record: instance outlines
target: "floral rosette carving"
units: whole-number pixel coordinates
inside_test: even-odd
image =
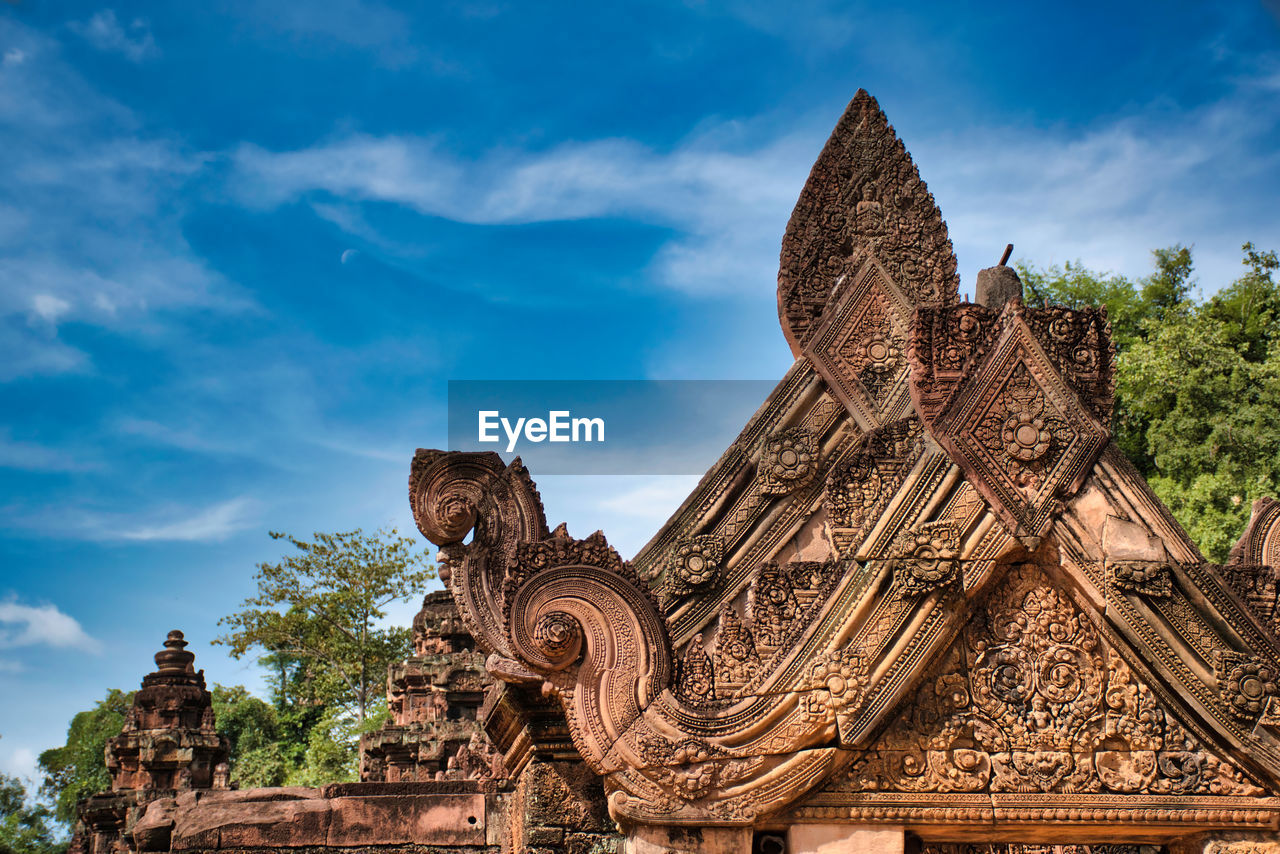
[[[788,494],[812,481],[817,471],[819,460],[816,438],[810,429],[799,427],[782,431],[767,439],[762,449],[758,472],[758,479],[763,493]]]
[[[1272,697],[1280,695],[1280,673],[1274,665],[1261,659],[1231,652],[1221,652],[1219,656],[1218,669],[1219,692],[1223,701],[1234,716],[1244,721],[1256,721],[1267,708]]]
[[[904,597],[918,597],[942,588],[954,582],[958,576],[958,560],[959,534],[954,524],[948,522],[925,525],[907,535],[905,544],[901,543],[897,547],[907,552],[904,556],[894,560],[894,583]]]
[[[724,552],[723,538],[715,534],[703,534],[682,539],[676,543],[669,561],[666,578],[667,589],[673,594],[682,595],[708,587],[718,579]]]
[[[1047,412],[1044,395],[1024,365],[1019,364],[1007,385],[1001,398],[1004,414],[993,411],[979,427],[977,435],[993,452],[1006,458],[1011,477],[1020,487],[1034,489],[1039,485],[1049,453],[1055,442],[1055,432],[1063,432],[1067,427],[1060,419],[1054,418]],[[1063,442],[1070,442],[1064,433]]]
[[[535,625],[532,638],[546,658],[553,661],[570,661],[576,658],[582,641],[581,628],[575,618],[565,612],[550,612],[542,616]]]
[[[1038,414],[1028,411],[1018,411],[1006,419],[1001,434],[1004,444],[1005,452],[1020,462],[1028,462],[1041,458],[1048,450],[1053,436],[1046,427],[1046,420]]]

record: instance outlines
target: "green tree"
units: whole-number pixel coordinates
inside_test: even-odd
[[[0,854],[54,854],[65,849],[65,843],[56,838],[52,812],[42,804],[31,802],[21,781],[15,777],[0,774]]]
[[[1245,274],[1200,303],[1191,296],[1193,260],[1190,250],[1180,246],[1154,251],[1155,273],[1137,282],[1090,272],[1078,264],[1041,271],[1023,268],[1031,294],[1074,305],[1106,303],[1117,346],[1116,415],[1113,427],[1117,442],[1206,555],[1223,561],[1246,524],[1253,498],[1280,494],[1280,291],[1273,275],[1280,265],[1275,252],[1264,252],[1247,243],[1243,247]]]
[[[384,702],[382,687],[387,667],[412,652],[409,628],[382,626],[388,604],[414,597],[435,574],[425,549],[392,531],[367,535],[359,530],[334,534],[316,533],[310,542],[273,531],[271,538],[286,541],[298,551],[277,562],[257,565],[257,595],[246,600],[238,611],[220,622],[230,630],[215,642],[225,644],[237,659],[255,649],[271,675],[282,736],[277,743],[291,782],[306,774],[350,776],[354,772],[355,742]]]
[[[119,734],[134,695],[113,689],[94,708],[76,714],[70,724],[65,745],[42,752],[37,760],[44,777],[40,792],[52,800],[56,818],[69,825],[75,821],[77,804],[81,799],[98,792],[109,790],[111,781],[105,766],[104,753],[107,740]]]
[[[217,730],[228,739],[232,781],[242,788],[250,788],[282,785],[286,782],[289,766],[285,758],[287,752],[281,742],[281,730],[276,707],[252,695],[242,686],[227,687],[215,685],[211,691]]]

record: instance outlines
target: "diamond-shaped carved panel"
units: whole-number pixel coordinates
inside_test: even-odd
[[[1013,313],[1002,318],[1005,328],[989,353],[930,426],[931,431],[1013,534],[1022,537],[1043,536],[1059,506],[1059,499],[1076,491],[1110,438],[1107,429],[1086,410],[1043,351],[1021,316]]]
[[[832,307],[824,316],[804,351],[837,398],[845,405],[865,432],[901,417],[908,407],[908,366],[906,354],[912,306],[877,262],[870,258],[859,270]]]

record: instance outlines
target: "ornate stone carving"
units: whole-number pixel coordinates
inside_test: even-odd
[[[1263,790],[1280,791],[1280,748],[1250,723],[1269,720],[1270,697],[1255,719],[1240,724],[1204,677],[1213,649],[1246,649],[1261,669],[1222,677],[1248,697],[1280,646],[1254,624],[1133,472],[1107,447],[1114,359],[1103,311],[1025,307],[1008,287],[1003,310],[955,303],[954,261],[932,202],[872,100],[859,95],[824,152],[789,227],[780,276],[780,311],[798,362],[691,497],[636,558],[645,581],[597,535],[581,540],[547,530],[535,487],[518,462],[506,467],[496,456],[420,452],[410,481],[420,528],[443,546],[449,585],[495,675],[560,706],[574,747],[604,780],[612,816],[625,825],[744,825],[786,809],[806,820],[1036,827],[1039,839],[1054,822],[1099,828],[1117,820],[1185,833],[1208,827],[1264,827],[1280,813]],[[1134,564],[1111,519],[1126,520],[1161,565]],[[664,594],[660,610],[646,583]]]
[[[703,534],[689,537],[677,542],[667,567],[666,582],[667,589],[674,595],[681,595],[707,587],[717,580],[724,554],[724,540],[717,534]]]
[[[1039,568],[1028,565],[1011,572],[991,594],[962,634],[963,642],[939,663],[879,742],[855,759],[840,792],[1105,792],[1171,795],[1255,795],[1261,791],[1239,768],[1203,747],[1163,706],[1062,590]]]
[[[563,522],[552,533],[550,537],[536,542],[527,542],[518,544],[515,558],[508,569],[505,585],[509,596],[529,578],[546,569],[572,565],[592,566],[625,576],[635,577],[616,551],[609,546],[603,532],[597,531],[580,541],[570,536]]]
[[[791,492],[811,482],[817,471],[819,460],[817,442],[812,432],[803,426],[782,431],[770,437],[763,445],[757,478],[761,491],[767,494],[785,494]]]
[[[1220,696],[1233,715],[1243,720],[1256,721],[1267,708],[1272,699],[1280,695],[1280,669],[1269,661],[1230,651],[1220,651],[1215,666]]]
[[[827,654],[814,660],[807,669],[805,686],[809,693],[805,695],[803,707],[808,720],[826,723],[836,723],[842,738],[848,736],[844,725],[854,713],[858,711],[865,697],[868,684],[868,665],[865,655],[859,651],[847,649]]]
[[[1112,415],[1114,388],[1114,368],[1115,348],[1110,336],[1110,328],[1104,309],[1075,309],[1063,306],[1041,308],[1027,308],[1023,315],[1038,341],[1066,381],[1079,395],[1082,402],[1100,423],[1108,426]]]
[[[869,258],[816,326],[804,352],[828,384],[833,393],[846,407],[863,429],[871,429],[899,417],[908,406],[906,349],[912,305],[875,260]]]
[[[941,215],[906,151],[873,98],[861,89],[847,108],[815,164],[793,212],[784,237],[778,279],[779,314],[783,329],[795,355],[799,355],[815,324],[829,307],[833,293],[872,257],[878,261],[912,302],[954,301],[957,288],[956,263]]]
[[[717,695],[721,697],[731,697],[745,685],[759,675],[761,663],[751,628],[743,623],[736,610],[731,606],[727,606],[722,610],[719,620],[719,633],[716,640],[714,659]]]
[[[1150,597],[1166,597],[1172,595],[1172,575],[1168,564],[1160,562],[1127,560],[1107,561],[1107,572],[1112,584],[1121,591],[1138,593]]]
[[[679,668],[676,692],[680,699],[693,706],[704,706],[716,699],[714,669],[710,658],[705,651],[703,635],[699,632],[687,646]]]
[[[955,524],[950,522],[928,523],[905,534],[901,544],[894,550],[904,552],[902,557],[894,559],[894,581],[901,595],[908,597],[924,595],[956,581],[958,576],[959,533]]]
[[[1263,625],[1267,627],[1274,636],[1280,637],[1280,573],[1280,568],[1275,566],[1237,563],[1230,563],[1219,568],[1228,584],[1247,604]]]
[[[912,416],[869,432],[856,447],[833,467],[828,475],[824,503],[833,540],[841,555],[851,555],[868,533],[890,498],[897,492],[920,453],[921,423]]]
[[[749,607],[755,637],[762,646],[767,646],[775,650],[782,646],[785,634],[800,613],[800,606],[790,576],[775,562],[768,562],[762,568],[751,589]]]
[[[1273,498],[1259,498],[1252,505],[1250,519],[1245,531],[1231,551],[1230,563],[1234,565],[1259,565],[1280,566],[1280,501]]]
[[[1046,531],[1063,498],[1077,491],[1109,438],[1108,424],[1111,405],[1112,357],[1105,317],[1098,310],[1030,309],[1013,300],[999,315],[977,306],[919,309],[912,352],[912,394],[926,425],[1015,536],[1037,539]]]

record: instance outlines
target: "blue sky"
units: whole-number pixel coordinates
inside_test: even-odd
[[[120,4],[8,0],[0,14],[0,771],[30,774],[37,751],[61,742],[68,719],[114,687],[135,687],[168,629],[185,629],[211,681],[259,685],[255,669],[208,645],[220,618],[249,593],[253,564],[282,553],[266,532],[412,527],[404,490],[413,448],[444,444],[447,379],[775,379],[791,364],[775,318],[774,284],[780,235],[809,168],[844,106],[860,85],[876,95],[916,159],[952,230],[965,291],[1010,241],[1017,257],[1041,264],[1072,260],[1134,276],[1147,272],[1153,247],[1194,244],[1201,286],[1211,291],[1237,276],[1242,241],[1280,249],[1280,36],[1275,7],[1250,3],[1049,4],[684,2],[626,4],[451,2],[394,6],[358,0]],[[692,486],[690,477],[539,477],[549,516],[581,536],[600,527],[631,555]]]

